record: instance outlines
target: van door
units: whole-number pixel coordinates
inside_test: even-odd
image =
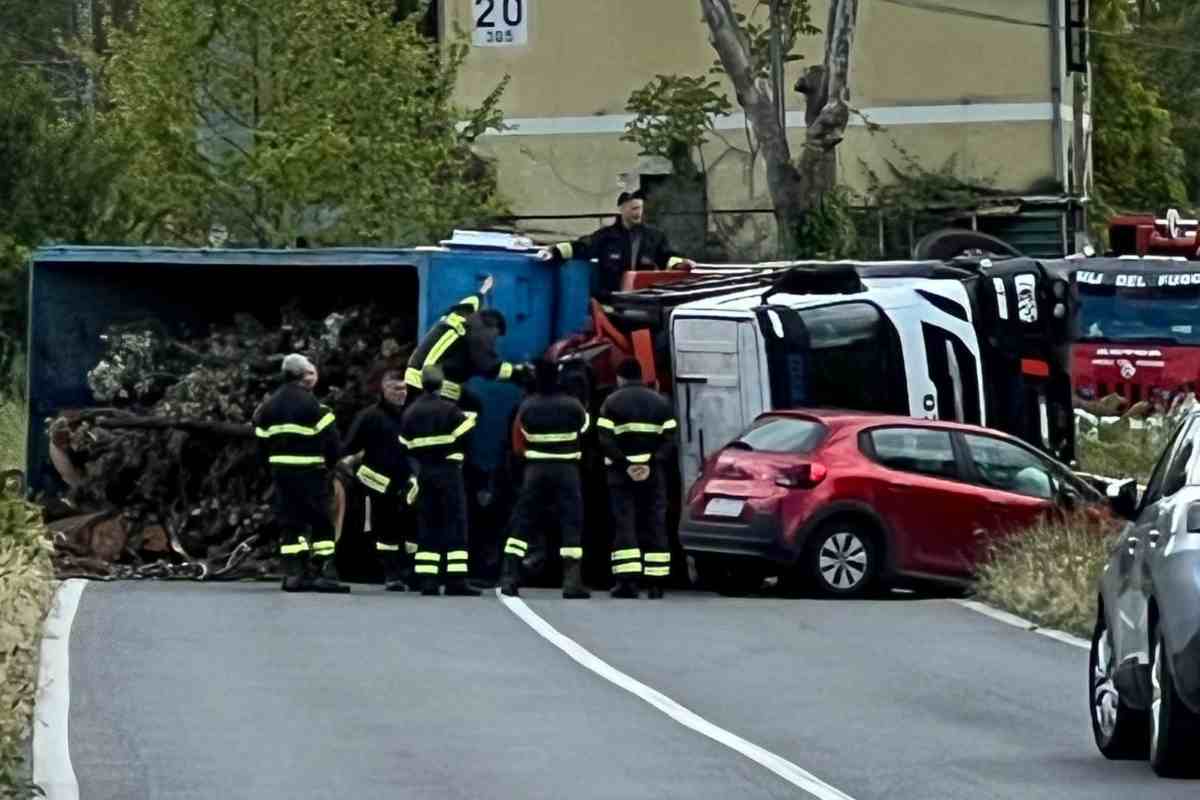
[[[676,315],[672,322],[672,343],[674,367],[675,399],[680,426],[679,434],[681,475],[685,489],[695,481],[706,458],[739,435],[756,416],[764,410],[764,400],[759,377],[758,340],[750,320]]]

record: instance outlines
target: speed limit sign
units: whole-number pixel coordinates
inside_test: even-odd
[[[474,46],[524,46],[528,40],[528,21],[530,0],[474,0],[474,21],[473,42]]]

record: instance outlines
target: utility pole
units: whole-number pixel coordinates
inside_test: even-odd
[[[770,0],[769,10],[770,22],[770,44],[771,78],[774,104],[781,130],[786,137],[787,128],[786,121],[786,106],[784,92],[784,57],[781,39],[782,22],[780,16],[782,0]]]

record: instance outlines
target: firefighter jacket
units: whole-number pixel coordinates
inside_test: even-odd
[[[647,464],[662,458],[674,441],[677,425],[670,402],[662,395],[645,385],[630,385],[615,390],[603,403],[597,423],[599,442],[607,465],[623,467],[629,464]]]
[[[521,434],[524,441],[524,457],[527,462],[544,461],[548,462],[579,461],[582,457],[581,437],[590,427],[590,418],[583,406],[578,400],[564,393],[556,393],[548,395],[537,394],[527,399],[518,411]]]
[[[441,396],[424,394],[409,406],[404,413],[401,425],[400,442],[407,450],[409,457],[421,465],[443,465],[447,462],[463,462],[465,458],[465,437],[474,428],[476,421],[475,413],[462,411],[457,405]]]
[[[441,366],[446,377],[440,394],[448,399],[456,402],[461,398],[464,383],[471,378],[477,376],[493,380],[508,380],[514,375],[514,365],[501,359],[495,349],[497,334],[494,328],[482,323],[476,315],[481,305],[481,295],[473,295],[464,299],[447,311],[424,337],[410,357],[404,378],[411,391],[422,389],[421,371],[425,366],[436,365]]]
[[[297,383],[287,383],[278,389],[257,411],[254,418],[255,432],[273,470],[284,469],[331,467],[335,465],[340,453],[340,442],[333,412],[317,401],[312,392]]]
[[[554,252],[563,260],[577,259],[584,260],[597,259],[598,265],[592,276],[592,295],[605,300],[612,293],[620,290],[623,272],[648,268],[669,269],[683,260],[671,247],[665,234],[657,228],[644,225],[629,229],[618,219],[615,223],[600,229],[588,237],[569,243],[555,245]]]
[[[417,481],[408,462],[406,450],[400,441],[403,408],[381,400],[358,414],[342,447],[343,454],[363,453],[363,458],[355,473],[359,481],[369,489],[382,494],[403,495],[409,505],[414,504],[417,493]]]

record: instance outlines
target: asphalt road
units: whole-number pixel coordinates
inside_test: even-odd
[[[423,598],[359,586],[351,596],[284,595],[270,584],[90,584],[82,598],[71,635],[70,750],[82,800],[158,798],[598,798],[797,798],[804,793],[760,765],[688,728],[572,661],[491,595],[480,598]],[[1195,798],[1198,785],[1157,780],[1146,764],[1106,762],[1091,743],[1086,704],[1086,651],[1008,627],[942,599],[913,599],[849,602],[725,598],[704,594],[675,594],[662,602],[610,600],[564,603],[554,592],[525,590],[526,603],[554,627],[621,671],[668,696],[709,721],[798,765],[857,800],[872,798]]]

